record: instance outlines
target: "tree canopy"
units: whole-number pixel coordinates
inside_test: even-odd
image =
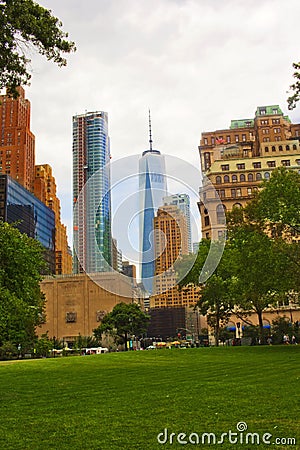
[[[37,3],[31,0],[0,0],[0,89],[7,87],[9,93],[15,97],[18,95],[17,90],[18,86],[28,84],[31,77],[29,70],[30,59],[28,57],[30,47],[35,49],[42,55],[58,64],[58,66],[66,66],[66,58],[62,55],[76,50],[75,43],[68,40],[68,34],[62,30],[62,23],[59,19],[52,15],[51,11],[41,6]]]
[[[43,257],[43,249],[40,243],[24,234],[22,234],[13,226],[6,223],[0,222],[0,346],[8,340],[16,345],[21,344],[23,347],[32,343],[35,337],[35,327],[42,321],[45,299],[40,289],[41,273],[45,270],[46,264]]]
[[[290,109],[291,110],[295,108],[297,103],[300,99],[300,62],[296,63],[293,63],[293,67],[295,71],[293,75],[295,81],[290,87],[290,95],[287,100],[289,110]]]
[[[266,228],[276,236],[280,236],[284,233],[290,233],[294,234],[300,232],[300,175],[298,172],[281,167],[273,171],[269,180],[265,180],[262,184],[262,189],[257,195],[245,208],[246,218],[252,222],[258,223],[261,228]]]
[[[134,303],[126,304],[128,303],[121,302],[114,307],[112,311],[105,316],[100,326],[93,331],[96,338],[101,339],[102,333],[108,333],[117,336],[125,346],[125,350],[127,350],[127,342],[129,337],[134,335],[138,336],[145,332],[147,329],[150,317],[141,310],[140,306]]]

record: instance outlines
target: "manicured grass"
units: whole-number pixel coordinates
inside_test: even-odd
[[[56,450],[105,449],[146,449],[191,447],[232,449],[265,448],[300,448],[299,403],[300,369],[300,346],[240,347],[158,350],[139,352],[117,353],[89,356],[0,363],[0,449]],[[219,439],[222,433],[235,432],[237,423],[242,421],[247,423],[249,432],[263,434],[268,432],[274,436],[270,439],[292,437],[297,439],[297,446],[230,444],[227,439],[224,444],[204,445],[157,444],[157,435],[167,428],[169,433],[196,433],[200,436],[206,432],[215,433]]]

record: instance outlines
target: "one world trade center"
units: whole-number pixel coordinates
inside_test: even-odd
[[[149,133],[150,137],[149,142],[150,146],[149,150],[144,151],[139,161],[139,187],[140,209],[140,247],[141,279],[147,291],[152,294],[153,286],[153,280],[155,273],[154,232],[153,221],[157,208],[163,205],[163,197],[167,195],[167,186],[165,172],[165,162],[164,158],[159,151],[152,148],[152,137],[150,111],[149,112]]]

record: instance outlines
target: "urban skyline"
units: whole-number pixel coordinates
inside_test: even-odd
[[[140,153],[147,143],[147,124],[144,119],[149,106],[153,112],[157,148],[164,153],[184,158],[199,168],[198,141],[203,130],[220,129],[234,117],[251,117],[258,104],[279,104],[287,114],[286,92],[293,81],[292,62],[298,59],[299,51],[298,46],[300,31],[298,25],[300,6],[298,0],[290,0],[287,8],[278,0],[263,0],[257,3],[234,1],[217,3],[205,0],[173,1],[157,0],[154,7],[150,2],[131,0],[103,2],[90,1],[88,10],[82,2],[75,1],[76,7],[70,9],[68,1],[41,0],[43,5],[50,8],[62,21],[78,48],[76,53],[68,56],[68,67],[60,69],[33,54],[31,86],[25,89],[32,105],[32,129],[36,136],[38,149],[37,164],[43,164],[46,160],[53,167],[58,187],[58,195],[62,203],[62,221],[67,224],[70,243],[72,214],[71,156],[70,149],[72,144],[70,117],[85,111],[94,111],[100,108],[108,112],[113,160],[129,155]],[[300,122],[299,105],[290,115],[292,122]],[[105,40],[99,30],[105,31]]]

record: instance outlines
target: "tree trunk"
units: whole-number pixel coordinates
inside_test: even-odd
[[[258,319],[259,323],[259,336],[260,344],[265,344],[264,330],[263,325],[262,311],[261,310],[257,310]]]
[[[124,338],[125,351],[128,351],[127,344],[127,339],[128,341],[127,334],[125,331]]]
[[[217,309],[216,316],[215,333],[215,345],[218,346],[219,346],[219,341],[220,325],[220,321],[218,311]]]

